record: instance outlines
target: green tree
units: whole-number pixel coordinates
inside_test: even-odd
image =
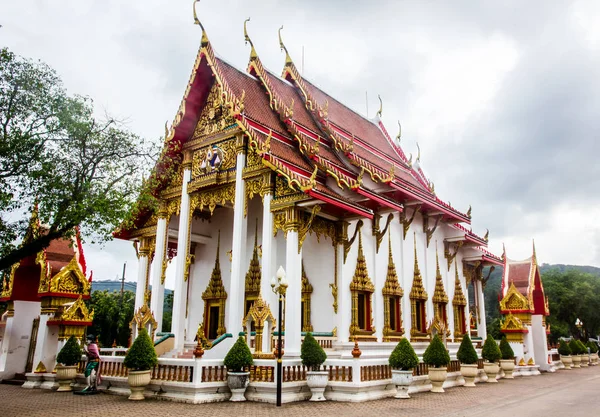
[[[111,292],[105,291],[94,291],[91,296],[90,307],[94,309],[94,317],[92,326],[88,333],[92,333],[97,336],[101,346],[108,347],[112,346],[114,340],[120,346],[128,346],[131,333],[129,326],[134,314],[135,294],[130,291],[125,291],[123,295],[123,303],[120,305],[121,294],[115,291]]]
[[[119,122],[109,117],[95,117],[92,99],[75,95],[68,95],[55,71],[45,64],[20,57],[3,47],[0,53],[0,270],[4,270],[24,257],[36,254],[56,238],[71,236],[79,226],[83,234],[99,240],[109,239],[113,230],[133,213],[132,208],[141,185],[141,178],[156,156],[155,147],[129,131]],[[18,246],[15,239],[23,236],[27,225],[27,215],[35,203],[39,204],[40,221],[48,227],[45,233]]]
[[[170,292],[165,295],[163,306],[163,316],[162,327],[161,332],[171,332],[172,315],[173,305],[174,293]]]

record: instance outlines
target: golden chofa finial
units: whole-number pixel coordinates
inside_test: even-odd
[[[417,141],[416,144],[418,150],[418,154],[416,160],[416,162],[420,162],[421,154],[420,146],[419,145]]]
[[[401,124],[399,120],[397,121],[399,130],[398,133],[396,137],[397,145],[400,145],[401,139],[401,132],[402,132],[401,128]]]
[[[281,34],[282,28],[283,30],[283,25],[279,28],[278,33],[278,34],[280,46],[281,51],[285,51],[286,55],[286,57],[285,66],[290,65],[293,63],[288,51],[282,40]]]
[[[255,60],[258,56],[254,47],[253,43],[250,38],[247,31],[247,22],[251,21],[249,16],[244,22],[244,36],[246,44],[250,44],[251,45],[251,49],[250,60]]]
[[[382,110],[383,106],[381,97],[380,96],[379,94],[378,97],[378,98],[380,102],[380,107],[377,113],[376,112],[377,117],[381,118],[382,116]]]
[[[466,214],[468,218],[471,218],[472,210],[472,208],[470,204]]]
[[[198,18],[196,10],[196,3],[200,3],[200,0],[194,0],[193,5],[193,12],[194,24],[195,24],[199,25],[202,31],[202,34],[201,45],[204,46],[208,44],[208,38],[204,27]]]

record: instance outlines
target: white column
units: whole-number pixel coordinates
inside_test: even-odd
[[[162,331],[163,308],[164,298],[164,282],[162,282],[163,263],[166,258],[167,238],[167,220],[164,213],[159,213],[157,225],[156,247],[152,270],[152,275],[151,280],[152,290],[150,306],[151,310],[158,325],[157,328],[157,332]]]
[[[404,239],[403,225],[401,222],[398,232],[400,246],[399,244],[400,250],[395,252],[400,254],[399,258],[400,274],[399,280],[403,290],[402,305],[402,315],[404,334],[405,337],[410,340],[410,335],[412,323],[412,315],[410,295],[412,287],[412,279],[414,271],[409,268],[415,263],[411,258],[412,252],[410,249],[410,245],[407,245],[407,240]]]
[[[337,283],[337,298],[338,308],[336,316],[337,330],[337,340],[340,342],[348,342],[350,337],[349,330],[351,319],[351,313],[352,309],[350,292],[349,288],[352,272],[346,273],[347,269],[344,264],[344,244],[338,244],[337,253],[338,270]],[[346,276],[350,276],[347,280]]]
[[[276,256],[273,233],[273,215],[270,209],[270,205],[272,198],[271,193],[266,193],[263,198],[262,238],[262,265],[261,294],[263,299],[268,303],[273,314],[277,315],[277,299],[270,286],[270,280],[275,275],[274,262]]]
[[[57,333],[58,326],[48,326],[47,323],[50,317],[48,314],[40,314],[40,320],[38,330],[35,350],[33,358],[33,372],[41,361],[46,368],[48,372],[52,372],[56,364],[55,358],[57,353],[56,349],[58,340],[58,331]]]
[[[382,290],[387,277],[387,273],[389,253],[389,238],[383,240],[378,253],[376,249],[376,236],[371,236],[373,244],[374,254],[373,273],[372,277],[374,285],[375,291],[372,297],[373,307],[373,321],[376,329],[375,336],[380,343],[383,339],[384,314],[383,297]]]
[[[298,357],[300,353],[301,343],[301,277],[301,261],[302,257],[298,250],[298,230],[289,230],[286,237],[286,273],[289,284],[286,295],[285,320],[285,357]]]
[[[145,293],[147,289],[146,285],[147,283],[146,281],[148,272],[149,264],[149,250],[147,240],[146,238],[141,238],[140,245],[138,252],[138,271],[136,291],[135,304],[135,311],[136,311],[143,306],[145,298]]]
[[[238,334],[242,329],[244,290],[245,264],[244,266],[247,231],[247,219],[244,215],[245,195],[245,182],[242,178],[243,168],[245,165],[246,155],[240,152],[237,157],[236,183],[233,222],[232,251],[231,280],[226,309],[226,324],[227,332],[232,334],[236,338]]]
[[[185,313],[187,297],[187,284],[184,280],[186,258],[189,251],[189,236],[188,231],[191,219],[190,212],[190,198],[188,194],[188,183],[191,178],[191,165],[186,166],[184,160],[183,180],[178,231],[176,265],[174,295],[172,325],[171,331],[175,337],[175,349],[182,349],[184,345],[185,319]]]
[[[478,314],[479,312],[478,331],[478,336],[484,339],[487,337],[486,322],[486,317],[484,295],[482,286],[482,282],[478,280],[474,281],[476,290],[476,297],[478,297],[479,309]]]

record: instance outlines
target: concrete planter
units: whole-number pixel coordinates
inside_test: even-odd
[[[598,365],[599,357],[598,358],[598,353],[594,353],[590,355],[591,359],[591,365],[594,366]]]
[[[581,356],[579,355],[571,355],[573,366],[573,368],[580,368],[581,366]]]
[[[475,387],[475,378],[478,374],[477,364],[462,364],[461,362],[460,371],[462,375],[465,380],[465,387]]]
[[[137,401],[144,400],[144,390],[146,386],[150,383],[151,377],[151,370],[133,371],[129,369],[128,376],[128,382],[131,393],[128,399]]]
[[[500,362],[500,367],[504,373],[504,378],[509,379],[514,379],[513,373],[515,366],[514,359],[502,359],[498,362]]]
[[[309,401],[325,401],[324,392],[328,382],[328,378],[329,374],[327,371],[306,371],[307,379],[307,384],[311,390],[312,396]]]
[[[446,367],[434,368],[436,367],[429,367],[428,377],[432,384],[431,392],[440,393],[444,393],[443,385],[446,380],[447,376],[447,371]]]
[[[73,382],[77,374],[77,366],[56,366],[56,378],[59,384],[57,391],[62,392],[68,392],[72,391],[71,383]]]
[[[231,396],[230,401],[235,402],[239,402],[246,401],[245,394],[246,389],[249,383],[249,372],[235,372],[227,371],[227,384],[231,392]]]
[[[589,362],[589,355],[587,354],[582,354],[581,356],[580,354],[581,360],[580,366],[583,367],[587,367]]]
[[[498,363],[484,362],[484,370],[488,378],[487,382],[490,383],[496,383],[498,382],[496,378],[500,368]]]
[[[409,397],[408,390],[413,380],[413,374],[412,370],[407,371],[403,370],[392,370],[392,383],[396,386],[397,390],[395,397],[396,398],[408,399]]]
[[[560,355],[560,359],[564,366],[565,371],[566,370],[572,370],[573,360],[571,355]]]

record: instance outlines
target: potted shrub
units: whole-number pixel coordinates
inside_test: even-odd
[[[580,368],[581,364],[580,347],[576,339],[572,338],[570,342],[569,343],[569,347],[571,351],[573,366],[573,368]]]
[[[447,376],[447,366],[450,361],[450,356],[439,336],[436,334],[427,348],[423,356],[423,361],[427,364],[429,369],[428,376],[432,384],[432,388],[431,392],[442,393],[444,392],[443,385]]]
[[[462,375],[465,380],[465,387],[475,387],[475,383],[474,380],[478,373],[477,363],[478,357],[469,335],[465,333],[457,353],[457,358],[461,364],[460,370]]]
[[[571,350],[568,343],[566,341],[562,340],[561,340],[557,349],[560,356],[560,359],[564,366],[564,369],[569,370],[571,370],[573,363],[573,359],[571,355]]]
[[[230,401],[238,402],[239,401],[246,401],[244,394],[249,382],[249,378],[250,372],[245,370],[245,369],[253,364],[253,358],[251,352],[246,343],[243,331],[227,354],[224,359],[224,364],[227,369],[227,384],[232,394]]]
[[[513,372],[515,367],[515,363],[514,352],[511,347],[505,336],[503,336],[499,346],[501,354],[500,367],[504,373],[504,378],[509,379],[514,379]]]
[[[325,361],[327,356],[323,349],[309,331],[306,335],[302,343],[301,350],[301,358],[303,365],[309,369],[307,372],[307,382],[312,394],[310,401],[325,401],[324,392],[328,382],[328,372],[319,370],[321,366]]]
[[[499,365],[497,362],[501,357],[501,353],[498,345],[490,333],[488,335],[482,349],[482,357],[484,360],[484,370],[488,378],[487,382],[494,383],[498,383],[496,378],[499,371]]]
[[[576,340],[579,346],[581,358],[581,362],[580,366],[583,367],[587,367],[589,363],[589,355],[587,346],[580,340]]]
[[[389,360],[389,364],[392,369],[392,383],[396,385],[397,391],[395,398],[410,398],[408,390],[413,380],[413,368],[417,366],[420,361],[408,339],[402,338],[390,355]]]
[[[82,358],[82,351],[77,339],[73,336],[71,336],[58,354],[56,359],[58,364],[56,367],[56,379],[58,380],[59,386],[58,391],[64,392],[67,391],[72,391],[71,383],[74,381],[77,373],[77,366]]]
[[[124,366],[129,369],[128,376],[128,381],[131,392],[128,400],[144,400],[144,389],[150,383],[151,377],[151,370],[157,365],[158,360],[154,345],[145,328],[140,328],[138,335],[126,355],[123,362]]]

